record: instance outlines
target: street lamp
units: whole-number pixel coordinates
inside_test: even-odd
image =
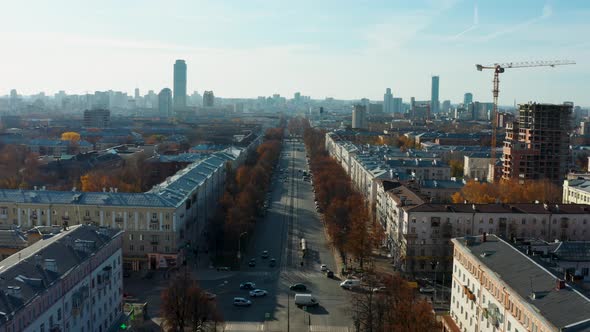
[[[240,260],[241,258],[241,237],[248,234],[246,233],[248,232],[244,232],[239,235],[238,244],[238,248],[237,259]]]

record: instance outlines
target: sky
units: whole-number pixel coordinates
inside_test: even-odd
[[[440,99],[462,102],[464,92],[472,92],[476,101],[492,101],[492,71],[477,72],[474,65],[539,60],[575,60],[577,64],[568,66],[508,69],[500,78],[500,104],[509,105],[531,101],[554,103],[572,101],[583,106],[590,106],[590,38],[590,1],[580,0],[464,0],[363,1],[335,0],[220,0],[210,1],[188,0],[103,0],[99,1],[75,0],[0,0],[0,95],[8,94],[11,88],[26,95],[42,91],[49,95],[63,89],[68,93],[82,93],[113,89],[132,93],[136,86],[143,93],[172,86],[173,63],[177,59],[187,60],[188,92],[213,90],[216,96],[229,98],[267,96],[276,93],[289,97],[298,91],[315,99],[325,98],[382,100],[386,88],[391,88],[394,95],[408,100],[412,95],[418,100],[430,100],[431,75],[440,75]]]

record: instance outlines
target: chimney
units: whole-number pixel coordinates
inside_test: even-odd
[[[57,267],[57,263],[55,259],[45,259],[44,262],[44,266],[45,270],[50,271],[56,273],[58,272]]]
[[[22,298],[21,287],[19,286],[8,286],[7,289],[6,294],[14,297],[18,299],[20,299]]]
[[[482,242],[486,243],[484,242],[487,242],[487,233],[485,232],[483,232],[482,241]]]
[[[566,286],[565,280],[559,279],[557,279],[556,282],[556,290],[560,290],[565,288]]]

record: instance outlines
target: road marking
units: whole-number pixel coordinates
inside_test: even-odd
[[[309,329],[310,332],[349,332],[349,328],[345,326],[331,326],[315,325],[311,325]]]
[[[264,324],[258,323],[235,323],[227,322],[225,325],[224,331],[242,331],[246,332],[255,331],[264,331]]]

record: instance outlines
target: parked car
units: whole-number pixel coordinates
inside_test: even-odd
[[[240,285],[240,289],[252,290],[256,288],[255,285],[256,287],[255,283],[251,282],[246,282],[241,284]]]
[[[349,290],[357,287],[360,286],[360,280],[356,279],[347,279],[340,283],[340,287],[344,288]]]
[[[262,252],[261,257],[264,259],[268,258],[269,256],[268,250],[267,252],[266,250]]]
[[[374,293],[385,293],[387,289],[386,287],[375,287],[377,288],[373,288],[372,291]]]
[[[241,297],[235,297],[233,300],[234,307],[235,306],[249,306],[253,303],[249,300]]]
[[[249,264],[248,262],[249,267],[255,267],[256,265],[256,261],[253,257],[251,260],[250,258]]]
[[[325,264],[321,264],[321,271],[324,272],[328,270],[327,265]]]
[[[420,293],[434,293],[435,291],[435,289],[431,286],[423,286],[425,287],[421,287],[419,290]]]
[[[269,260],[269,266],[271,267],[275,267],[276,265],[276,259],[272,258]]]
[[[297,291],[306,291],[307,289],[307,288],[304,284],[298,283],[299,284],[294,284],[289,287],[290,290]]]
[[[331,271],[328,270],[326,274],[327,278],[329,278],[333,279],[334,277],[334,273],[335,272]]]
[[[257,297],[266,296],[268,291],[260,289],[257,289],[250,291],[249,294],[251,297]]]

